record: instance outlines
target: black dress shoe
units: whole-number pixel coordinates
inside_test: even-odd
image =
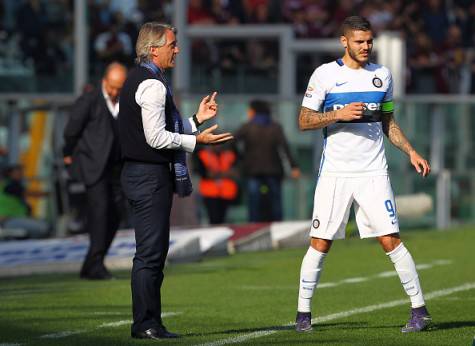
[[[139,332],[132,332],[131,334],[132,338],[143,339],[164,339],[175,338],[179,338],[179,335],[174,333],[169,332],[165,327],[162,327],[158,328],[152,328],[145,330],[147,331]]]

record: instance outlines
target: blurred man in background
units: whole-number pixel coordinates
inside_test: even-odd
[[[235,138],[242,148],[242,171],[247,181],[248,205],[249,222],[276,221],[282,220],[282,199],[281,184],[284,176],[283,159],[281,155],[285,155],[290,164],[292,178],[300,177],[300,171],[290,151],[287,140],[281,125],[272,120],[270,106],[266,101],[254,100],[250,102],[248,111],[249,121],[240,127],[235,134]]]
[[[80,272],[80,277],[86,279],[110,279],[111,275],[104,265],[104,258],[110,246],[118,228],[122,215],[126,214],[125,207],[125,201],[120,185],[121,159],[120,146],[118,138],[118,125],[117,118],[119,110],[119,95],[127,75],[127,71],[123,64],[113,63],[107,67],[102,80],[101,86],[83,94],[72,107],[70,117],[64,131],[65,145],[63,151],[65,164],[70,165],[71,176],[85,184],[88,210],[86,227],[90,237],[90,245]]]

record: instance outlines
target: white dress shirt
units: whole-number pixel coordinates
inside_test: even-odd
[[[136,92],[135,97],[136,102],[141,108],[141,114],[145,137],[148,144],[152,147],[158,149],[181,149],[192,153],[196,145],[196,136],[192,134],[198,131],[191,117],[186,120],[183,120],[184,134],[167,131],[165,128],[166,124],[165,107],[166,97],[167,91],[165,85],[160,81],[156,79],[147,79],[140,83]]]
[[[106,104],[110,112],[116,120],[119,112],[119,102],[113,103],[111,99],[105,90],[103,86],[102,87],[102,92],[106,102]]]

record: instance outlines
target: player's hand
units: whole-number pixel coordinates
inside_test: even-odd
[[[427,160],[426,160],[422,157],[415,151],[411,151],[409,154],[411,164],[415,167],[416,171],[424,177],[425,177],[429,174],[431,169],[429,164]]]
[[[231,133],[214,134],[213,131],[215,131],[218,127],[219,126],[216,124],[208,128],[196,136],[196,139],[197,143],[202,144],[217,144],[226,142],[234,138]]]
[[[336,111],[336,117],[338,121],[350,121],[360,119],[363,117],[364,103],[360,102],[354,102],[349,104],[343,108]]]
[[[217,94],[216,90],[211,96],[209,95],[205,96],[200,103],[196,116],[198,120],[201,124],[210,119],[216,116],[216,115],[218,111],[218,105],[215,100]]]

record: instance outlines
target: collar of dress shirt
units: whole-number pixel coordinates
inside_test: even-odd
[[[104,88],[103,84],[101,87],[102,89],[102,93],[104,97],[108,108],[114,118],[117,118],[119,111],[119,102],[113,103],[111,99]]]

